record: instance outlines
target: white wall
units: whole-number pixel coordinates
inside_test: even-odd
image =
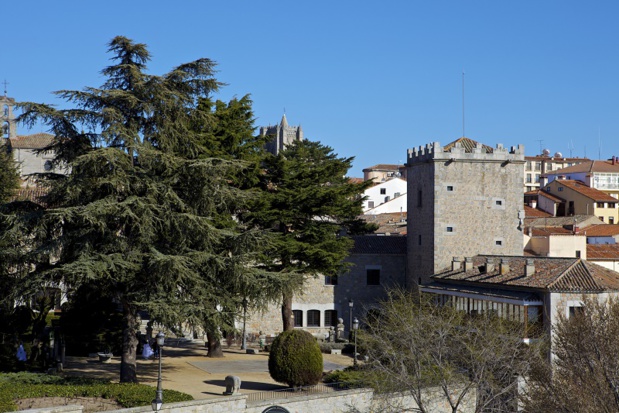
[[[406,212],[406,199],[405,195],[407,191],[407,185],[406,181],[400,178],[394,178],[369,188],[364,193],[365,199],[363,203],[363,209],[364,213],[376,214],[390,212]],[[389,210],[381,210],[381,212],[367,212],[375,208],[387,202],[390,204]],[[401,201],[392,204],[390,201],[396,199],[396,194],[400,194]],[[373,208],[369,207],[371,202],[373,202]],[[386,197],[389,197],[389,201],[386,201]]]

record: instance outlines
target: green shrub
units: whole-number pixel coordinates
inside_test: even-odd
[[[367,379],[370,372],[366,370],[358,368],[353,367],[349,367],[343,370],[336,370],[329,373],[324,376],[323,381],[325,383],[342,383],[347,386],[355,388],[368,386],[369,388],[370,383]]]
[[[269,373],[274,380],[281,383],[285,383],[291,387],[295,387],[315,384],[319,382],[321,378],[323,369],[323,361],[322,354],[316,340],[310,333],[300,330],[291,330],[280,334],[272,343],[269,355]]]
[[[111,383],[107,380],[70,377],[65,378],[51,375],[26,373],[12,373],[10,374],[0,374],[0,412],[14,411],[17,407],[14,402],[15,399],[45,397],[100,397],[116,401],[126,408],[150,405],[154,394],[154,388],[150,386],[130,383],[125,384]],[[163,389],[163,399],[165,403],[170,403],[193,400],[192,396],[177,391]]]

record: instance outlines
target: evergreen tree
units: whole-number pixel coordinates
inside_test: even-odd
[[[311,141],[295,141],[276,156],[270,156],[266,158],[260,184],[264,194],[244,217],[255,225],[273,230],[275,234],[273,245],[263,256],[263,262],[271,271],[282,274],[288,280],[282,287],[282,315],[284,331],[292,329],[292,295],[302,288],[306,277],[314,277],[320,274],[335,275],[346,269],[344,261],[353,242],[341,234],[345,233],[370,231],[370,227],[357,217],[362,213],[362,193],[371,184],[370,180],[360,184],[352,183],[346,175],[354,158],[339,158],[330,147]]]
[[[12,155],[8,150],[8,146],[0,141],[0,205],[10,200],[19,186],[19,173]]]
[[[222,213],[245,198],[225,179],[240,167],[237,162],[208,157],[192,124],[209,121],[206,114],[196,109],[199,101],[218,89],[220,84],[213,76],[215,63],[206,58],[180,65],[161,77],[145,73],[150,56],[145,45],[117,36],[109,44],[115,63],[101,71],[108,80],[99,88],[88,87],[80,91],[63,90],[55,93],[76,107],[60,110],[44,104],[23,103],[24,114],[19,119],[27,124],[43,121],[57,138],[53,146],[57,163],[66,162],[72,171],[68,176],[49,182],[48,208],[23,211],[12,216],[13,228],[19,228],[25,241],[18,262],[35,271],[13,273],[16,287],[5,299],[25,298],[47,283],[64,286],[74,290],[85,284],[95,285],[111,294],[122,308],[123,336],[120,382],[136,382],[138,310],[146,309],[156,321],[172,327],[184,321],[196,323],[208,313],[216,313],[214,304],[221,300],[218,282],[233,268],[236,275],[246,256],[234,253],[256,241],[260,233],[236,231]]]

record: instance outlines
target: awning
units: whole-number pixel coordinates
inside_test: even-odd
[[[420,286],[420,290],[425,293],[447,295],[466,298],[496,302],[506,303],[515,305],[526,306],[539,306],[543,305],[543,300],[536,293],[495,289],[491,289],[480,287],[456,285],[452,285],[440,283],[433,283]]]

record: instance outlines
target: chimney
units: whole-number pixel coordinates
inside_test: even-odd
[[[473,267],[473,258],[471,257],[465,257],[464,270],[465,272],[471,270]]]
[[[488,258],[490,257],[486,258],[486,273],[489,273],[487,274],[494,272],[495,268],[495,262],[493,258]]]
[[[504,258],[501,258],[500,265],[500,274],[503,275],[509,272],[509,263],[508,259]]]
[[[525,276],[528,276],[526,277],[533,275],[535,272],[535,268],[534,259],[530,258],[527,258],[526,260],[525,271]]]
[[[452,271],[458,271],[461,269],[460,258],[458,257],[453,257],[452,262]]]

